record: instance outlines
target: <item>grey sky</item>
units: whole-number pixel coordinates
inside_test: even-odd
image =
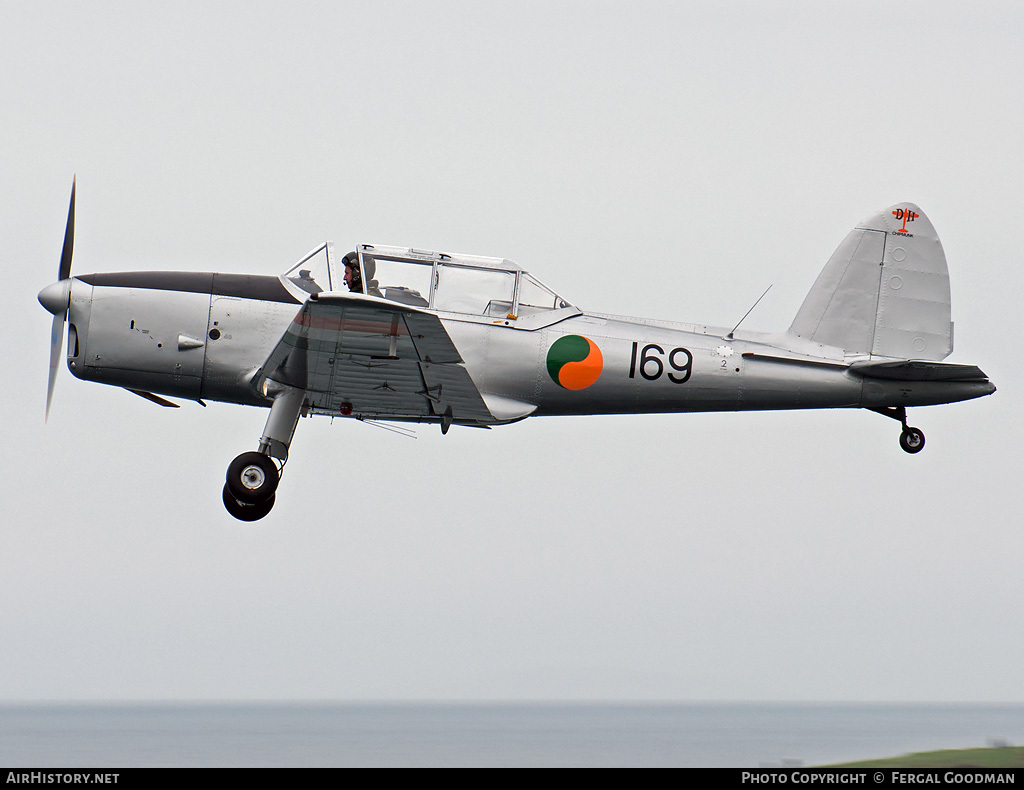
[[[0,4],[0,263],[8,279],[0,320],[7,346],[5,508],[0,548],[0,699],[371,698],[841,700],[1022,700],[1024,538],[1014,502],[1021,483],[1018,345],[1021,301],[1020,186],[1024,181],[1024,9],[1017,3],[900,3],[92,3]],[[170,410],[60,372],[49,425],[43,426],[50,317],[34,298],[56,276],[72,173],[79,177],[75,272],[163,268],[279,273],[321,241],[387,243],[511,258],[586,310],[732,325],[770,283],[775,286],[744,326],[784,330],[829,255],[856,221],[900,199],[919,203],[943,240],[952,278],[956,362],[978,364],[1000,388],[990,399],[911,412],[929,442],[919,457],[898,449],[898,424],[864,411],[537,419],[493,431],[420,427],[415,441],[350,421],[303,420],[275,511],[255,527],[234,522],[219,503],[225,465],[257,442],[266,412],[215,404]]]

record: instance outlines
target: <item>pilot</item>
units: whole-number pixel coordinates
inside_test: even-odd
[[[343,257],[343,263],[345,267],[344,281],[349,288],[350,292],[363,293],[363,284],[356,252],[350,252]],[[375,272],[375,262],[371,256],[364,256],[363,267],[368,278],[365,293],[378,297],[383,296],[378,286],[378,280],[372,279]]]

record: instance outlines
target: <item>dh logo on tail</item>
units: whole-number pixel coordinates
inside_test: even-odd
[[[891,212],[897,220],[902,220],[902,226],[898,232],[901,233],[908,233],[906,226],[907,222],[912,222],[919,216],[919,214],[908,209],[899,208]]]

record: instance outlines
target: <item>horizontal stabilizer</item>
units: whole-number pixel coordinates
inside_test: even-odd
[[[988,377],[976,366],[925,361],[908,361],[854,363],[850,368],[851,373],[867,378],[903,381],[987,381]]]

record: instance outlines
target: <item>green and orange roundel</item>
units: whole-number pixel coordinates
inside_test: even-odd
[[[603,370],[603,356],[598,346],[591,339],[578,335],[568,335],[560,338],[552,344],[548,351],[546,360],[548,373],[554,382],[565,389],[574,390],[582,390],[595,383]]]

